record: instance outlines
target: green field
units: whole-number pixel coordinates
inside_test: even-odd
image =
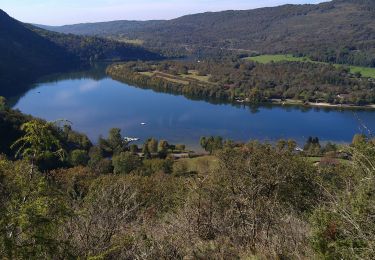
[[[310,58],[306,57],[293,57],[295,56],[289,54],[283,55],[284,54],[281,54],[277,55],[263,55],[244,58],[247,60],[258,62],[264,64],[272,62],[280,62],[284,61],[297,62],[308,62],[315,63],[328,64],[328,63],[313,61]],[[348,67],[352,73],[360,72],[363,77],[368,77],[375,78],[375,68],[365,67],[346,65],[338,64],[334,64],[334,66],[338,67],[343,66]]]
[[[281,55],[263,55],[251,57],[244,58],[247,60],[249,60],[257,62],[264,64],[272,62],[278,62],[287,61],[294,62],[292,61],[301,62],[311,62],[318,63],[311,60],[310,58],[306,57],[295,57],[292,55],[288,54],[284,55],[280,54]]]
[[[139,72],[139,74],[150,77],[154,76],[155,73],[154,72],[150,72],[146,71],[148,72]]]
[[[198,75],[198,71],[194,70],[189,70],[187,74],[172,75],[165,72],[155,70],[153,71],[139,72],[139,74],[150,77],[156,77],[164,79],[168,81],[180,84],[188,85],[191,81],[196,81],[205,84],[215,85],[216,84],[209,81],[211,75],[201,76]]]
[[[205,83],[210,83],[209,81],[210,75],[203,76],[199,76],[197,70],[190,70],[189,69],[188,74],[180,74],[181,77],[189,79],[190,78],[200,81],[204,82]]]
[[[347,66],[349,67],[351,72],[353,73],[360,72],[363,77],[366,77],[375,78],[375,68],[366,67],[352,66]],[[335,66],[343,66],[341,65],[335,64],[337,65]]]
[[[109,39],[114,40],[121,42],[122,42],[135,45],[143,45],[144,43],[144,41],[139,39],[130,39],[125,37],[119,36],[117,37],[108,37]]]

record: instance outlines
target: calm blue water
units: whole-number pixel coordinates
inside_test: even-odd
[[[77,74],[73,76],[51,78],[49,82],[40,83],[18,100],[15,107],[28,114],[48,120],[66,119],[71,121],[75,130],[85,133],[95,142],[99,135],[106,136],[110,128],[115,127],[121,128],[124,136],[138,137],[144,140],[150,137],[167,140],[171,143],[184,143],[194,150],[199,146],[199,137],[210,135],[217,135],[236,140],[247,141],[251,139],[258,139],[272,141],[282,138],[293,138],[302,144],[310,136],[318,136],[322,141],[350,142],[355,133],[364,132],[360,120],[370,129],[375,129],[375,112],[367,111],[345,111],[314,109],[303,109],[296,107],[260,107],[255,110],[247,107],[238,107],[228,104],[215,105],[202,101],[193,101],[181,96],[159,93],[130,86],[105,77],[95,77]],[[142,126],[143,121],[146,125]]]

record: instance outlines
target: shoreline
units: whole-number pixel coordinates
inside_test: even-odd
[[[349,109],[360,109],[375,110],[375,104],[364,105],[360,106],[361,105],[347,104],[334,104],[322,102],[308,102],[306,103],[302,102],[304,101],[287,99],[288,100],[282,101],[277,99],[274,99],[270,100],[271,105],[272,104],[284,106],[289,105],[293,105],[309,107],[328,108]]]
[[[230,104],[241,104],[249,106],[256,105],[269,105],[292,106],[296,106],[310,108],[321,108],[344,109],[375,110],[375,104],[362,105],[346,104],[334,104],[322,102],[306,102],[299,100],[287,99],[283,101],[280,99],[273,99],[255,104],[252,103],[247,100],[237,99],[233,100],[217,100],[219,102]],[[114,75],[107,72],[108,76],[113,79],[128,84],[130,84],[137,87],[149,89],[159,92],[171,94],[175,94],[185,96],[186,98],[190,98],[186,93],[176,90],[177,91],[165,90],[161,90],[151,84],[149,84],[135,80],[129,79],[126,77],[119,75]],[[197,96],[196,98],[203,101],[208,101],[207,97]],[[140,74],[139,75],[148,79],[152,79],[152,77],[147,76]],[[145,84],[147,86],[141,86]],[[213,100],[216,100],[215,97]]]

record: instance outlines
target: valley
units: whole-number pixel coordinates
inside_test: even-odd
[[[375,13],[375,0],[347,0],[315,1],[311,0],[249,1],[234,0],[212,1],[145,0],[141,1],[114,0],[18,1],[5,0],[1,3],[0,18],[0,259],[88,259],[92,260],[173,259],[323,259],[375,259]]]
[[[236,102],[230,103],[218,100],[206,100],[202,98],[183,96],[157,92],[152,88],[140,88],[134,85],[118,82],[105,75],[103,67],[101,77],[97,77],[99,70],[74,75],[68,74],[57,75],[44,82],[37,83],[34,88],[26,93],[14,104],[14,108],[31,115],[51,121],[62,117],[72,122],[74,129],[86,134],[93,143],[97,143],[100,136],[105,136],[109,129],[115,126],[121,129],[124,135],[140,138],[139,146],[151,136],[159,140],[167,140],[173,143],[184,143],[189,150],[201,151],[199,140],[201,136],[221,136],[225,139],[229,139],[244,142],[253,139],[267,141],[274,143],[281,139],[294,139],[302,146],[308,136],[314,135],[318,136],[322,142],[349,143],[356,132],[362,128],[362,123],[371,129],[375,129],[375,123],[372,110],[354,109],[344,110],[339,108],[316,108],[296,105],[286,106],[267,104],[260,104],[251,106]],[[140,125],[143,121],[147,125]]]

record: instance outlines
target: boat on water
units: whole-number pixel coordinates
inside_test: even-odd
[[[124,141],[129,142],[133,142],[141,140],[139,139],[141,138],[129,137],[124,137],[124,139],[123,137]]]
[[[146,123],[142,122],[141,125],[146,125]]]

